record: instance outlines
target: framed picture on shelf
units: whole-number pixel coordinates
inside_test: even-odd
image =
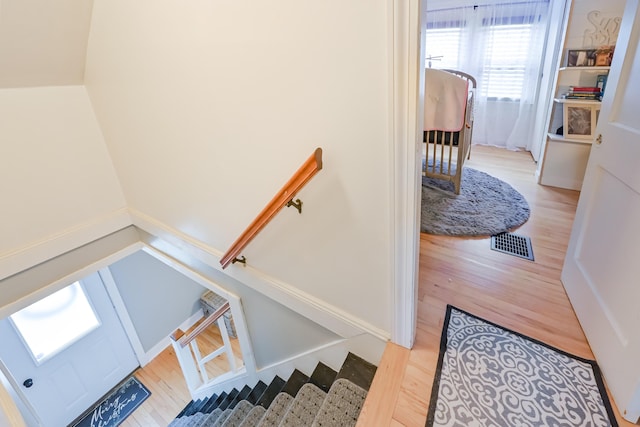
[[[594,137],[597,120],[597,115],[599,106],[566,102],[563,105],[563,130],[565,138],[590,140]]]
[[[596,66],[596,49],[577,49],[575,50],[568,50],[567,55],[567,67],[573,67]]]
[[[597,49],[595,53],[596,55],[595,66],[610,66],[611,64],[614,50],[614,46],[602,46]]]

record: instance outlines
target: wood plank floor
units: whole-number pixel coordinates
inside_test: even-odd
[[[481,317],[579,356],[591,359],[594,358],[560,281],[560,275],[578,199],[579,192],[541,186],[536,183],[534,175],[536,166],[529,153],[508,151],[490,147],[473,146],[471,159],[466,165],[491,174],[509,183],[524,195],[531,207],[531,218],[514,233],[531,237],[535,262],[490,250],[490,238],[460,238],[421,234],[419,289],[418,327],[415,345],[410,351],[391,344],[387,347],[360,419],[359,426],[424,426],[435,372],[446,305],[451,304]],[[621,418],[614,406],[620,426],[632,425]]]
[[[166,427],[191,399],[187,386],[173,347],[169,346],[157,357],[143,368],[136,371],[135,376],[151,391],[151,396],[120,425],[126,427]],[[217,326],[213,325],[197,338],[198,347],[202,355],[208,354],[221,346],[223,342]],[[208,375],[212,378],[229,370],[229,362],[224,354],[205,365]],[[230,338],[235,357],[235,361],[238,368],[243,366],[238,339]],[[199,324],[197,322],[193,327],[184,332],[188,333]]]
[[[438,348],[446,304],[450,304],[579,356],[589,358],[593,356],[559,279],[578,198],[578,192],[541,186],[535,183],[535,164],[528,153],[507,151],[495,148],[474,146],[468,166],[487,172],[508,182],[525,196],[532,210],[531,218],[515,232],[532,238],[535,263],[490,250],[488,238],[461,238],[421,235],[418,324],[415,346],[410,350],[391,344],[387,345],[358,426],[424,426],[438,354]],[[126,420],[123,426],[166,426],[190,399],[188,392],[173,350],[169,348],[136,374],[152,392],[152,396]],[[621,426],[631,426],[618,415]]]

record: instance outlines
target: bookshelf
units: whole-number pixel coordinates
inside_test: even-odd
[[[602,89],[601,94],[606,93],[606,81],[610,68],[610,63],[613,53],[609,52],[605,58],[603,54],[605,45],[615,45],[618,31],[609,31],[610,38],[602,39],[598,28],[594,28],[596,22],[607,26],[608,30],[614,30],[624,8],[624,0],[612,0],[604,4],[595,0],[570,1],[566,2],[565,19],[561,44],[558,49],[553,87],[553,96],[548,105],[546,123],[543,139],[543,150],[537,173],[539,184],[580,191],[593,142],[596,137],[596,133],[601,104],[601,99],[595,88]],[[599,38],[587,36],[596,32]],[[592,19],[598,15],[598,20]]]

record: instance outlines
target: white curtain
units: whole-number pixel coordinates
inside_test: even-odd
[[[478,83],[472,144],[494,145],[514,150],[527,148],[533,131],[536,109],[535,104],[539,88],[540,76],[548,24],[549,0],[534,0],[523,2],[484,4],[480,3],[448,2],[428,2],[426,40],[426,67],[456,69],[473,75]]]

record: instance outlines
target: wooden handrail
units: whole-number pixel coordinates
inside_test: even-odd
[[[295,195],[318,171],[322,169],[322,149],[317,147],[314,152],[296,172],[260,213],[240,236],[223,256],[220,261],[223,269],[227,267],[240,253],[247,245],[266,225],[288,202],[292,200]]]
[[[194,340],[199,334],[209,326],[218,320],[224,313],[230,309],[229,301],[227,301],[214,312],[210,315],[190,333],[186,336],[185,332],[179,329],[175,331],[171,335],[171,339],[181,345],[181,347],[184,347]]]

